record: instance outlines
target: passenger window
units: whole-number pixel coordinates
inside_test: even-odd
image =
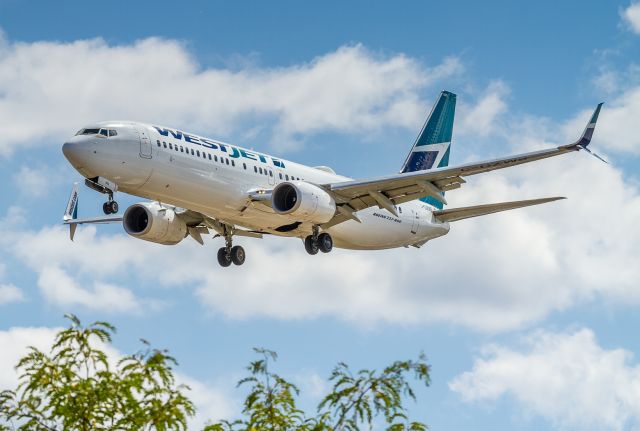
[[[166,148],[167,148],[167,146],[166,142],[163,141],[163,147]]]
[[[218,159],[217,155],[214,155],[214,161],[217,162],[218,160]]]
[[[169,149],[173,149],[173,147],[172,143],[169,143]]]
[[[196,152],[198,158],[199,156],[200,158],[200,153],[198,149]]]
[[[262,174],[263,172],[261,166],[259,169],[259,173]]]
[[[256,166],[254,166],[254,172],[257,173],[258,173],[258,170]]]
[[[234,168],[235,166],[235,161],[233,160],[231,160],[231,163]]]
[[[191,149],[190,150],[191,155],[194,155],[194,151],[195,150]]]
[[[174,147],[175,151],[177,152],[179,149],[177,143]]]
[[[225,159],[226,164],[229,165],[229,159]]]
[[[269,174],[270,175],[268,176],[273,177],[273,173],[270,169]]]
[[[243,163],[243,167],[245,171],[247,169],[246,164],[247,163]]]
[[[286,181],[289,181],[289,177],[288,174],[285,174],[285,177]]]
[[[157,140],[157,146],[160,147],[161,145],[161,144],[159,140]]]
[[[182,146],[180,146],[180,152],[184,152],[184,147]]]
[[[283,178],[283,177],[282,173],[279,173],[279,177],[281,181]]]
[[[207,159],[212,160],[211,154],[209,152],[208,157],[209,158]]]

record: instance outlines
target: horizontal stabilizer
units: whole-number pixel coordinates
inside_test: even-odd
[[[499,203],[474,206],[435,211],[433,213],[435,217],[444,222],[451,222],[490,214],[524,207],[542,204],[567,198],[561,197],[552,197],[550,198],[534,199]]]
[[[101,216],[89,218],[85,218],[66,220],[62,223],[66,225],[81,224],[102,224],[120,222],[123,220],[123,216],[111,215]]]

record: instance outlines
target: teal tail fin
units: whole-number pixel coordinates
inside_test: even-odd
[[[446,91],[442,91],[403,165],[400,173],[412,172],[444,167],[448,166],[449,160],[455,112],[456,94]],[[443,204],[432,197],[425,197],[420,200],[442,210]]]

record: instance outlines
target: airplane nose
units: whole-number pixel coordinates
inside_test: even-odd
[[[62,147],[62,151],[64,155],[71,164],[77,168],[81,163],[79,144],[69,142],[65,142]]]
[[[62,151],[66,158],[67,157],[68,157],[71,151],[71,144],[67,142],[68,143],[64,143],[62,147]]]

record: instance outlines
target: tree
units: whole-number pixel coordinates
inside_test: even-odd
[[[59,332],[48,355],[32,346],[18,363],[19,383],[15,390],[6,390],[0,393],[0,430],[45,431],[187,430],[187,420],[195,414],[195,407],[186,394],[189,388],[176,383],[172,368],[178,364],[166,351],[153,349],[144,341],[144,350],[115,361],[107,356],[106,347],[116,329],[107,322],[96,322],[84,328],[74,315],[67,315],[71,326]],[[358,431],[362,429],[384,428],[389,431],[422,431],[427,428],[423,423],[409,421],[405,404],[406,399],[416,398],[410,381],[414,380],[429,386],[429,368],[423,354],[415,361],[397,361],[380,371],[362,369],[354,374],[346,364],[339,362],[329,377],[333,389],[321,401],[316,411],[309,414],[297,407],[298,387],[272,371],[271,364],[278,359],[276,353],[266,349],[254,349],[260,357],[247,366],[249,375],[238,382],[238,387],[249,388],[240,419],[210,424],[203,431]]]
[[[103,349],[96,347],[100,343],[109,343],[116,328],[105,322],[96,322],[85,328],[74,315],[66,315],[71,322],[70,327],[58,333],[49,354],[32,347],[16,366],[20,373],[20,382],[16,390],[6,390],[0,393],[0,429],[28,431],[151,430],[186,430],[187,418],[194,414],[194,406],[184,393],[188,388],[175,382],[172,369],[176,361],[164,351],[153,349],[146,342],[144,351],[123,357],[113,366]]]
[[[329,379],[333,384],[332,391],[320,402],[316,414],[309,417],[296,406],[296,398],[299,394],[298,388],[270,370],[270,362],[277,359],[276,353],[265,349],[254,349],[262,358],[253,362],[248,366],[249,376],[239,381],[238,386],[250,385],[250,391],[244,402],[243,414],[245,418],[233,422],[225,421],[207,426],[204,431],[252,431],[256,430],[275,431],[358,431],[364,426],[370,429],[379,424],[389,431],[423,431],[427,429],[425,424],[409,420],[403,398],[407,397],[415,400],[415,393],[407,377],[411,376],[428,386],[430,382],[429,369],[424,354],[420,355],[417,361],[397,361],[380,371],[363,369],[354,374],[346,364],[340,363],[335,367]]]

